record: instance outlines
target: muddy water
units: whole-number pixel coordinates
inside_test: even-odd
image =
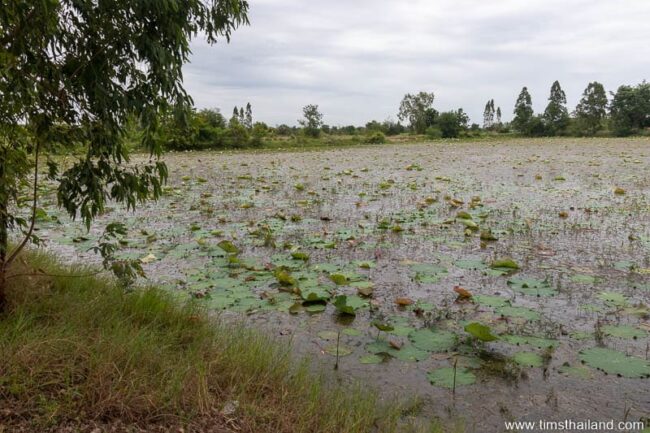
[[[171,177],[165,197],[130,214],[115,207],[96,224],[120,220],[130,228],[121,256],[145,259],[148,276],[183,297],[194,297],[213,310],[245,320],[295,344],[297,351],[314,357],[328,369],[334,367],[333,334],[342,331],[340,365],[333,377],[344,382],[363,381],[389,395],[419,396],[423,402],[420,417],[463,418],[469,432],[503,431],[508,420],[636,420],[650,416],[650,379],[609,374],[582,363],[581,351],[602,346],[647,362],[650,310],[650,139],[606,140],[539,140],[478,143],[445,143],[367,147],[308,152],[185,153],[166,155]],[[342,317],[330,301],[319,313],[289,308],[298,300],[277,283],[272,270],[285,266],[303,288],[314,282],[334,295],[345,294],[356,298],[358,279],[374,288],[354,317]],[[74,260],[97,261],[87,250],[100,232],[85,233],[52,206],[45,207],[59,222],[45,222],[40,234],[49,241],[48,247]],[[418,362],[398,359],[395,350],[378,365],[360,362],[377,349],[369,345],[377,339],[405,350],[415,345],[412,332],[425,327],[454,333],[457,343],[443,351],[418,352]],[[475,383],[450,389],[430,384],[428,373],[454,365],[472,372]],[[471,341],[463,328],[472,321],[486,324],[500,339],[486,343]],[[239,248],[242,264],[228,264],[226,255],[216,244],[226,238]],[[552,350],[513,340],[507,336],[538,337],[551,342]],[[517,271],[490,269],[491,262],[510,257],[520,266]],[[516,360],[520,352],[535,354],[534,368]],[[454,286],[463,286],[474,299],[458,302]],[[399,330],[380,333],[371,321],[387,322]],[[507,304],[494,306],[479,296],[497,296]],[[417,263],[435,266],[439,273],[418,272]],[[335,286],[328,275],[346,275],[349,281]],[[309,261],[291,259],[295,251],[308,253]],[[469,214],[477,227],[463,222],[461,211]],[[480,240],[487,229],[498,241]],[[396,299],[405,298],[416,305],[398,306]],[[523,288],[516,281],[529,281]],[[536,283],[541,291],[529,290]]]

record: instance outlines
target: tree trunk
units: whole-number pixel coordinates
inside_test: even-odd
[[[8,205],[9,193],[5,188],[6,182],[5,175],[6,153],[6,149],[2,149],[5,151],[0,154],[0,189],[0,216],[0,313],[2,313],[5,309],[7,301],[6,296],[6,262],[8,250],[8,226],[9,222],[8,215]]]

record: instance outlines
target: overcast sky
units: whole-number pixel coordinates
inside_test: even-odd
[[[230,44],[220,43],[212,47],[200,40],[194,41],[191,63],[185,67],[185,85],[199,107],[217,107],[229,118],[233,106],[251,102],[255,119],[273,125],[282,123],[295,124],[305,104],[318,104],[329,125],[365,124],[369,120],[395,119],[402,95],[423,90],[436,93],[434,107],[440,111],[463,107],[475,123],[481,123],[485,102],[492,97],[502,109],[505,121],[511,118],[515,99],[523,86],[529,86],[536,112],[544,110],[552,81],[559,80],[567,95],[569,108],[573,109],[589,81],[601,81],[609,92],[622,84],[635,84],[650,78],[650,0],[249,0],[251,25],[235,31]]]

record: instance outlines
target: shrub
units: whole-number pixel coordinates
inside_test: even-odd
[[[380,131],[376,131],[366,136],[365,141],[366,143],[373,144],[383,144],[386,142],[386,138],[384,134]]]
[[[428,128],[427,127],[426,134],[427,138],[432,139],[438,139],[443,137],[442,131],[438,128],[433,126]]]

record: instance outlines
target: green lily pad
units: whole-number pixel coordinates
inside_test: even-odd
[[[528,367],[541,367],[543,364],[543,360],[541,356],[535,353],[531,352],[519,352],[514,355],[513,360],[517,363],[523,366]]]
[[[322,303],[312,303],[314,304],[305,305],[303,309],[309,313],[318,313],[322,312],[326,310],[326,305]]]
[[[616,306],[627,306],[627,300],[625,296],[619,293],[613,292],[603,292],[597,297],[608,304]]]
[[[596,276],[580,274],[576,274],[571,277],[571,281],[575,283],[582,284],[594,284],[598,282],[598,278]]]
[[[506,298],[498,296],[490,295],[474,295],[472,299],[479,304],[494,308],[504,307],[510,305],[510,301]]]
[[[605,335],[619,338],[630,339],[645,338],[648,334],[643,330],[639,329],[632,326],[625,325],[617,326],[611,325],[607,325],[602,328]]]
[[[409,335],[410,340],[416,348],[431,352],[443,352],[451,350],[456,345],[457,337],[454,333],[442,330],[434,330],[425,328],[411,332]]]
[[[481,270],[485,269],[489,266],[480,259],[461,259],[454,262],[454,266],[467,270]]]
[[[362,334],[362,332],[357,329],[353,328],[346,328],[342,330],[342,334],[350,336],[361,336]]]
[[[443,367],[427,373],[427,377],[432,385],[451,389],[456,387],[474,384],[476,381],[475,375],[470,371],[464,368],[455,369],[451,367]]]
[[[388,353],[393,357],[402,361],[407,362],[416,362],[426,360],[431,354],[427,351],[419,349],[411,345],[405,345],[398,349],[392,348]]]
[[[222,240],[216,245],[220,248],[227,253],[232,254],[238,254],[240,250],[230,241],[226,240]]]
[[[336,297],[334,301],[334,305],[338,311],[344,314],[352,315],[356,315],[356,311],[361,308],[362,308],[368,305],[364,300],[357,296],[349,296],[341,295]]]
[[[342,274],[334,273],[336,274],[330,274],[330,280],[332,281],[337,285],[345,285],[349,282],[346,276]]]
[[[322,331],[317,334],[319,338],[320,338],[327,341],[336,341],[338,337],[338,333],[334,331]]]
[[[323,288],[319,287],[310,287],[306,288],[302,288],[300,293],[303,300],[307,302],[313,302],[324,301],[328,300],[331,296],[330,292]]]
[[[469,324],[464,327],[464,330],[475,338],[481,341],[486,342],[497,340],[498,338],[497,336],[493,335],[490,327],[479,323],[475,322]]]
[[[363,356],[359,358],[359,362],[362,364],[379,364],[383,362],[384,362],[385,358],[384,356],[373,354],[369,355]]]
[[[558,370],[558,372],[565,375],[582,379],[591,379],[592,377],[591,370],[585,367],[581,366],[577,366],[563,365]]]
[[[619,376],[630,378],[645,378],[650,377],[650,363],[643,359],[626,355],[623,353],[610,349],[597,347],[583,350],[579,353],[581,361],[590,367],[595,368],[609,374],[615,374]]]
[[[515,291],[526,295],[542,297],[540,296],[553,296],[557,294],[557,291],[551,287],[548,280],[539,280],[531,278],[511,278],[507,283],[510,288]]]
[[[490,264],[490,268],[496,270],[515,271],[521,268],[519,266],[512,258],[506,258],[500,259],[494,261]]]
[[[339,345],[337,349],[337,345],[331,345],[326,347],[325,346],[324,352],[332,356],[337,356],[337,350],[338,352],[338,356],[341,357],[347,356],[353,353],[352,349],[348,347],[343,345]]]
[[[297,260],[308,261],[310,257],[309,254],[302,252],[293,252],[292,254],[291,252],[291,257],[295,260]]]
[[[494,310],[499,314],[504,317],[522,318],[528,320],[537,320],[541,317],[539,313],[531,309],[523,307],[505,306]]]

